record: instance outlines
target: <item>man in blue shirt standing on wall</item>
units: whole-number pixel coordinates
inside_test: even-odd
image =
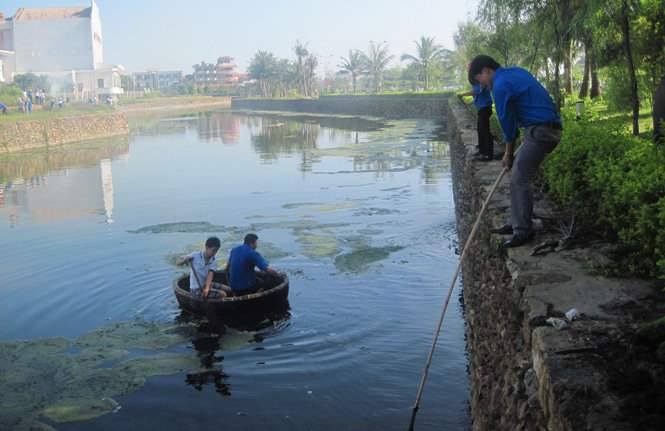
[[[503,227],[490,229],[493,233],[514,235],[503,245],[507,247],[518,247],[533,240],[533,225],[531,220],[533,209],[533,179],[536,171],[543,160],[559,143],[562,133],[562,122],[552,99],[544,87],[527,70],[517,67],[502,68],[491,56],[479,55],[473,59],[469,68],[470,75],[483,87],[491,90],[497,115],[503,130],[506,149],[502,164],[507,171],[514,167],[511,177],[511,218]],[[519,152],[515,158],[515,145],[520,133],[519,128],[524,128],[524,134]]]
[[[258,236],[250,233],[245,236],[243,244],[235,247],[231,250],[229,259],[224,270],[230,271],[230,285],[235,297],[239,296],[263,291],[268,285],[267,277],[274,277],[280,280],[287,274],[284,272],[277,273],[256,250],[258,246]],[[255,271],[255,267],[266,274],[266,278],[259,278]]]
[[[477,110],[478,156],[480,161],[489,161],[493,160],[493,138],[491,134],[490,123],[490,118],[492,114],[492,100],[489,89],[484,88],[469,74],[469,81],[472,86],[472,90],[465,93],[458,94],[457,96],[466,107],[473,103]],[[473,101],[465,104],[462,99],[466,96],[473,96]]]

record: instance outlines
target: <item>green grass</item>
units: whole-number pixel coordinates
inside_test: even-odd
[[[15,109],[8,109],[8,115],[0,115],[0,124],[19,122],[36,121],[62,117],[86,115],[104,115],[110,113],[116,112],[113,107],[106,105],[99,105],[93,106],[86,103],[79,102],[66,105],[61,109],[56,106],[52,111],[49,104],[45,104],[46,109],[33,109],[32,114],[21,114]]]
[[[607,103],[602,101],[598,102],[589,102],[587,99],[585,109],[586,112],[591,112],[598,115],[601,123],[605,120],[612,120],[620,117],[625,124],[626,130],[632,133],[632,129],[633,125],[632,120],[632,112],[608,112]],[[638,120],[639,130],[639,137],[646,140],[652,140],[653,134],[652,108],[641,108]]]

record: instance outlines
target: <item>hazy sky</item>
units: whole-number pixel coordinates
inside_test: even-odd
[[[153,68],[164,70],[181,70],[186,74],[192,73],[192,66],[201,62],[214,62],[220,56],[232,56],[238,64],[239,73],[245,72],[254,54],[261,50],[273,53],[275,57],[295,59],[293,49],[297,39],[307,44],[308,51],[319,54],[319,73],[337,70],[342,56],[346,57],[350,48],[366,51],[370,41],[388,43],[389,53],[395,56],[392,64],[397,64],[402,53],[415,54],[415,42],[421,36],[432,37],[447,49],[454,49],[452,36],[460,23],[475,15],[478,0],[329,0],[132,0],[96,0],[101,16],[104,62],[124,66],[127,74]],[[90,6],[90,0],[0,0],[0,11],[7,17],[13,16],[19,8],[71,6]]]

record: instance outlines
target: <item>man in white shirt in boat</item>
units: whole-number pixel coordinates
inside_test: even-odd
[[[220,239],[214,236],[207,239],[205,245],[205,250],[201,252],[194,252],[175,262],[177,266],[189,263],[191,267],[190,280],[190,292],[195,295],[202,295],[208,298],[222,298],[227,297],[227,292],[231,297],[232,291],[230,287],[213,281],[214,272],[217,267],[217,260],[215,256],[221,245]]]

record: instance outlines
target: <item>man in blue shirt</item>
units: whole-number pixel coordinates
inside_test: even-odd
[[[480,161],[489,161],[493,160],[493,138],[491,134],[490,123],[490,118],[492,114],[492,100],[490,90],[481,87],[477,81],[469,74],[469,81],[472,86],[472,90],[465,93],[461,93],[456,96],[467,106],[473,103],[477,110],[478,156]],[[466,104],[462,99],[466,96],[473,96],[473,101]]]
[[[226,265],[225,269],[230,272],[230,285],[235,297],[239,296],[263,291],[267,284],[267,276],[265,279],[257,277],[254,267],[257,267],[269,277],[274,277],[280,279],[287,274],[284,272],[277,273],[264,259],[256,250],[258,246],[258,236],[254,234],[247,234],[244,239],[244,244],[235,247],[231,250],[229,259]]]
[[[527,70],[517,67],[504,68],[490,56],[480,55],[473,59],[469,68],[469,74],[484,88],[491,90],[497,115],[503,130],[506,149],[502,164],[507,171],[514,167],[511,177],[511,218],[503,227],[490,229],[493,233],[514,235],[503,245],[507,247],[518,247],[533,240],[533,227],[531,218],[533,211],[533,179],[536,171],[543,160],[560,142],[562,131],[562,122],[552,99],[544,87]],[[520,134],[519,128],[525,128],[521,146],[516,158],[514,154],[516,142]]]

